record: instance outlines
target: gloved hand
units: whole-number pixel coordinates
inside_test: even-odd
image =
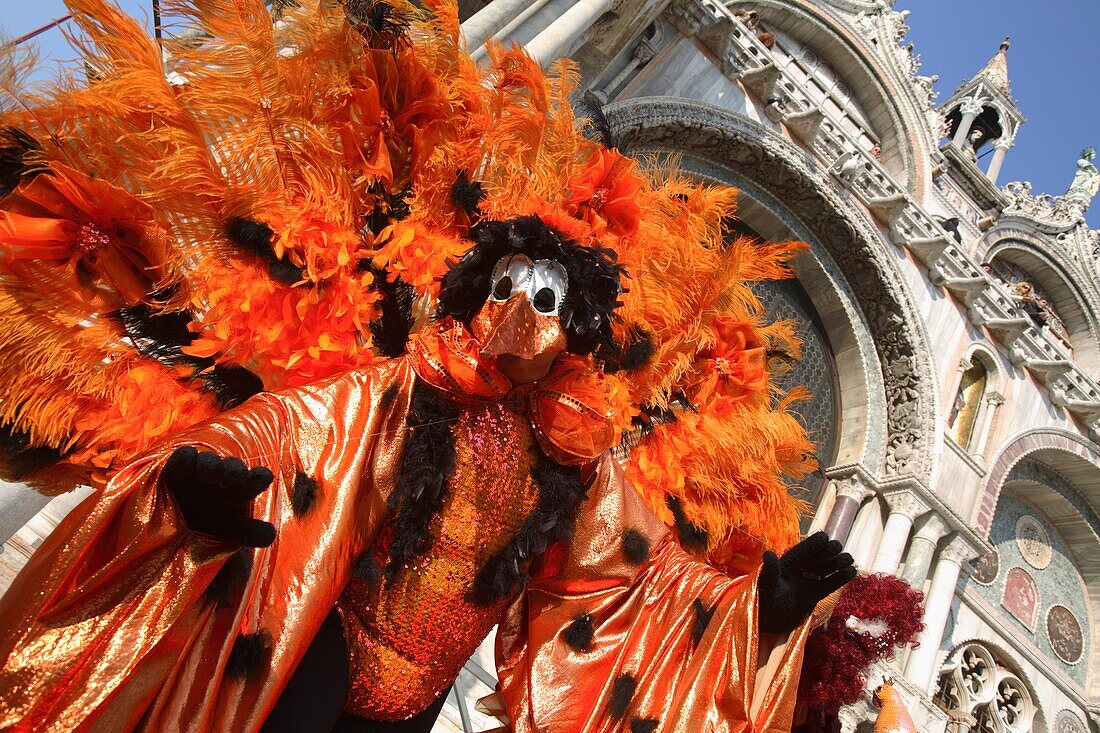
[[[163,466],[161,477],[165,486],[172,494],[188,528],[228,542],[251,547],[268,547],[275,540],[275,527],[270,523],[251,518],[250,503],[272,483],[274,477],[272,472],[264,467],[249,468],[237,457],[222,458],[211,452],[200,452],[193,447],[185,446],[175,450]]]
[[[770,551],[764,553],[763,564],[758,581],[759,605],[759,629],[765,633],[787,633],[797,627],[812,611],[818,602],[853,579],[857,573],[851,555],[843,551],[840,541],[830,540],[826,532],[818,532],[803,540],[791,548],[780,558]]]

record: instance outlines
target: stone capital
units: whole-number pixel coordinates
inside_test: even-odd
[[[950,562],[961,566],[965,562],[978,556],[979,552],[970,541],[961,535],[954,535],[944,546],[939,549],[938,562]]]
[[[938,512],[930,512],[921,522],[918,527],[915,536],[936,543],[944,536],[950,532],[950,526]]]
[[[866,499],[875,494],[874,490],[866,485],[859,476],[850,476],[843,478],[835,479],[838,497],[847,497],[855,500],[856,502],[861,503]]]
[[[1002,150],[1006,151],[1014,146],[1015,142],[1014,136],[1007,136],[998,139],[993,143],[993,147],[997,150]]]
[[[985,100],[977,97],[968,97],[962,99],[959,108],[962,115],[976,115],[980,114],[985,105]]]
[[[929,504],[913,490],[903,489],[886,493],[884,497],[891,514],[900,514],[911,520],[915,520],[930,509]]]

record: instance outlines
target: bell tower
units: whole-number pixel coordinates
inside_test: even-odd
[[[978,166],[980,160],[992,146],[993,156],[984,174],[996,185],[1008,149],[1012,147],[1019,127],[1025,120],[1011,95],[1007,64],[1007,54],[1010,44],[1007,36],[997,52],[975,76],[961,85],[941,107],[947,124],[947,135],[952,145],[959,149]]]

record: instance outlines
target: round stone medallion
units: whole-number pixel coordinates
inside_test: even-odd
[[[1052,557],[1049,536],[1043,525],[1034,517],[1030,515],[1023,515],[1018,520],[1016,526],[1016,540],[1018,548],[1025,561],[1037,569],[1042,569],[1048,566]]]
[[[1049,609],[1046,622],[1048,639],[1055,653],[1066,663],[1073,664],[1079,661],[1083,652],[1083,640],[1082,631],[1079,621],[1069,609],[1060,605],[1054,605]]]
[[[1069,710],[1063,710],[1057,717],[1055,728],[1055,733],[1085,733],[1086,729],[1078,716]]]
[[[992,584],[996,579],[999,573],[999,555],[995,549],[993,552],[982,556],[973,562],[974,571],[972,576],[976,582],[986,585]]]

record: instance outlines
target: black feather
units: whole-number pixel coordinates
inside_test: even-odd
[[[536,448],[538,458],[531,475],[539,489],[538,505],[525,520],[518,533],[506,547],[489,559],[476,575],[468,598],[477,605],[488,605],[499,599],[509,597],[528,582],[527,569],[531,561],[540,556],[549,544],[570,538],[573,534],[575,514],[580,504],[588,495],[579,467],[559,464]]]
[[[376,560],[372,551],[368,550],[361,554],[356,563],[353,571],[356,576],[366,582],[369,587],[374,588],[378,586],[381,574],[381,570]]]
[[[666,497],[666,503],[674,517],[678,538],[682,546],[692,552],[706,552],[708,539],[706,531],[687,520],[679,498],[669,494]]]
[[[384,228],[394,221],[400,221],[408,217],[411,212],[408,200],[411,193],[411,185],[407,184],[396,192],[392,193],[387,192],[382,184],[377,184],[372,188],[372,192],[384,198],[384,202],[376,206],[367,219],[369,230],[375,233],[381,232]],[[364,264],[370,260],[360,260],[360,268],[365,269]]]
[[[697,647],[701,640],[715,612],[717,605],[708,609],[700,598],[696,598],[693,603],[693,610],[694,614],[691,632],[691,638],[693,647]]]
[[[470,179],[466,170],[459,170],[451,191],[451,199],[453,203],[464,211],[471,222],[476,222],[480,216],[479,207],[486,194],[481,183]]]
[[[315,505],[318,491],[318,482],[300,470],[295,476],[291,491],[291,503],[293,511],[296,517],[301,518]]]
[[[371,272],[374,276],[375,287],[381,295],[380,316],[370,324],[374,345],[383,356],[394,358],[402,355],[405,351],[414,322],[413,309],[415,290],[399,277],[390,282],[385,271],[374,268],[369,259],[360,262],[360,269]]]
[[[218,365],[200,374],[205,388],[216,396],[222,409],[230,409],[241,404],[256,394],[265,390],[261,379],[254,373],[242,366],[226,365]]]
[[[245,251],[259,258],[266,266],[271,277],[278,282],[290,285],[303,280],[303,271],[288,260],[278,258],[272,247],[274,232],[267,224],[252,219],[241,217],[233,217],[226,222],[225,229],[227,237]]]
[[[0,459],[3,463],[3,474],[9,481],[20,481],[58,464],[68,453],[55,447],[33,444],[28,433],[14,429],[12,425],[0,426]]]
[[[392,581],[403,566],[412,559],[431,548],[430,521],[443,507],[450,478],[455,468],[455,448],[452,424],[457,418],[457,408],[438,391],[426,383],[418,381],[414,387],[408,423],[410,433],[405,445],[401,468],[396,485],[387,500],[388,507],[395,512],[392,537],[389,547],[389,558],[384,571],[387,580]]]
[[[235,593],[242,591],[250,576],[254,565],[254,549],[250,547],[241,547],[226,560],[205,591],[204,595],[215,602],[218,607],[228,607],[231,603],[231,599]]]
[[[523,254],[533,260],[550,259],[564,266],[568,277],[567,293],[562,303],[559,318],[567,337],[568,351],[580,355],[589,354],[600,348],[615,349],[611,329],[625,271],[617,262],[614,252],[605,248],[580,245],[545,225],[538,216],[532,215],[504,221],[482,221],[470,228],[468,237],[476,244],[442,277],[438,317],[451,316],[468,325],[490,295],[492,270],[497,262],[506,255]]]
[[[631,733],[654,733],[660,721],[654,718],[632,718],[630,726]]]
[[[633,326],[630,331],[631,341],[622,354],[616,365],[618,369],[630,371],[648,364],[654,353],[655,347],[650,334],[638,326]]]
[[[637,682],[634,676],[628,673],[623,673],[617,677],[613,685],[611,697],[608,706],[608,713],[613,719],[622,720],[628,711],[637,687]]]
[[[574,106],[575,117],[587,119],[592,123],[584,129],[585,136],[609,149],[615,149],[617,145],[609,122],[601,106],[588,95]]]
[[[5,126],[0,131],[0,198],[6,197],[25,179],[29,180],[49,169],[44,163],[33,160],[34,154],[41,153],[41,147],[35,139],[23,130],[12,126]]]
[[[590,613],[574,619],[562,632],[562,639],[570,648],[580,652],[587,652],[591,651],[594,634],[593,619]]]
[[[371,48],[390,49],[407,41],[408,32],[411,26],[411,19],[407,13],[381,0],[343,0],[345,13],[349,23],[367,42]]]
[[[639,565],[643,563],[648,559],[650,552],[650,544],[648,538],[638,530],[631,528],[623,532],[622,539],[622,545],[623,553],[629,563]]]
[[[233,679],[245,679],[260,672],[270,662],[273,643],[271,635],[267,631],[261,630],[253,633],[239,635],[235,641],[227,661],[226,668],[226,675]]]

